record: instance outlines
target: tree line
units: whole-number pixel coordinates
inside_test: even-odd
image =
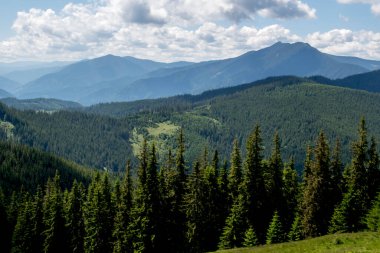
[[[263,144],[260,127],[256,126],[250,135],[246,144],[245,158],[242,157],[238,141],[234,141],[230,161],[221,162],[217,151],[213,152],[211,159],[207,148],[189,169],[185,161],[185,144],[183,130],[179,133],[177,151],[168,150],[166,162],[160,165],[157,161],[157,151],[154,143],[149,146],[146,140],[142,146],[136,178],[132,176],[132,165],[127,163],[124,178],[111,181],[109,173],[99,173],[94,176],[90,184],[86,186],[80,182],[74,181],[70,189],[61,188],[59,173],[47,182],[44,188],[38,187],[33,194],[23,191],[8,195],[0,194],[0,240],[2,252],[186,252],[202,252],[246,246],[294,241],[336,232],[354,232],[366,229],[380,232],[380,197],[378,193],[380,182],[379,159],[375,139],[368,140],[366,125],[363,118],[359,125],[359,137],[352,145],[352,161],[344,167],[341,158],[340,143],[338,139],[332,150],[324,133],[320,132],[313,147],[308,146],[301,179],[294,168],[294,159],[284,162],[281,153],[280,136],[275,132],[271,155],[265,159],[263,155]]]

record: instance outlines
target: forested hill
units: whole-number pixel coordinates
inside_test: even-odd
[[[380,94],[319,84],[303,79],[287,77],[269,79],[257,83],[207,92],[197,96],[180,96],[164,99],[98,105],[76,112],[65,111],[50,113],[11,110],[7,109],[5,122],[13,120],[14,127],[6,123],[2,129],[7,132],[6,137],[12,136],[20,142],[55,154],[82,164],[93,167],[120,170],[124,168],[126,160],[130,158],[136,162],[135,155],[139,153],[143,137],[151,141],[154,140],[159,147],[159,160],[166,156],[169,148],[176,149],[176,138],[180,126],[184,128],[185,138],[189,141],[186,147],[186,161],[194,161],[205,147],[218,150],[222,158],[228,158],[231,151],[233,139],[237,138],[241,146],[245,144],[248,134],[256,123],[261,124],[264,141],[264,154],[270,154],[270,141],[275,130],[279,132],[284,158],[295,157],[296,165],[300,168],[304,161],[306,144],[312,142],[322,128],[332,141],[338,138],[342,141],[343,157],[346,163],[350,150],[350,144],[356,133],[356,125],[360,117],[364,116],[367,120],[370,133],[379,139],[380,133]]]
[[[66,188],[70,188],[74,179],[85,184],[89,183],[91,175],[94,174],[90,170],[71,162],[37,150],[30,148],[26,146],[13,143],[0,142],[0,187],[5,193],[9,194],[13,191],[19,191],[21,188],[25,191],[34,192],[37,188],[37,186],[44,186],[49,178],[55,177],[54,176],[57,171],[61,177],[61,187]]]

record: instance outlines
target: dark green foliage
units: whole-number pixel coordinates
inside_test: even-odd
[[[329,230],[330,233],[339,232],[350,232],[357,231],[366,227],[363,223],[365,215],[366,215],[369,209],[372,196],[370,196],[370,182],[374,182],[369,177],[369,172],[373,173],[376,169],[370,169],[371,164],[376,164],[376,155],[372,155],[373,159],[373,163],[369,162],[367,131],[364,117],[359,124],[359,139],[353,144],[352,151],[353,152],[351,164],[347,173],[347,192],[343,195],[343,199],[339,206],[335,210]],[[370,148],[375,150],[375,147]]]
[[[286,240],[284,231],[281,223],[280,218],[277,211],[275,211],[271,222],[268,229],[266,239],[266,243],[269,244],[280,243],[285,241]]]
[[[375,232],[380,232],[380,193],[379,193],[370,210],[369,213],[366,218],[366,224],[369,230]]]
[[[377,145],[376,140],[372,136],[370,146],[368,150],[368,163],[367,167],[368,173],[368,191],[369,199],[372,200],[375,198],[380,189],[380,174],[379,163],[380,165],[379,156],[377,150]]]
[[[0,248],[2,248],[5,252],[9,252],[10,248],[11,231],[11,226],[9,223],[7,212],[7,205],[5,197],[1,187],[0,188],[0,238],[2,238],[0,241]]]
[[[68,246],[70,252],[84,252],[84,241],[83,241],[85,233],[83,211],[85,198],[85,194],[83,185],[77,183],[77,181],[74,181],[71,191],[69,193],[67,201],[65,204],[65,214],[66,226],[68,238]]]
[[[101,178],[99,173],[93,180],[88,189],[87,197],[85,203],[84,211],[85,233],[84,244],[85,252],[111,252],[112,250],[111,240],[112,236],[113,220],[113,208],[111,205],[111,192],[108,175],[104,174]]]
[[[296,215],[293,222],[291,226],[291,228],[288,235],[288,240],[291,241],[298,241],[303,239],[303,232],[302,227],[301,220],[299,215]]]
[[[43,251],[46,252],[67,252],[68,248],[67,234],[66,232],[64,216],[63,205],[63,198],[60,186],[60,178],[57,173],[53,180],[47,181],[46,191],[44,199],[43,212],[43,221],[44,225],[43,238],[44,236]]]
[[[262,143],[260,127],[256,126],[249,138],[246,149],[246,157],[244,171],[244,178],[242,184],[242,193],[245,197],[246,204],[244,204],[247,209],[247,217],[249,224],[255,228],[259,241],[262,242],[265,236],[265,232],[270,219],[268,215],[268,205],[266,197],[265,185],[262,164],[263,157],[262,155],[263,145]]]
[[[130,162],[131,161],[127,161],[125,176],[120,188],[120,196],[119,201],[115,203],[117,209],[115,217],[113,232],[114,245],[113,246],[113,253],[126,253],[133,252],[132,235],[128,228],[130,227],[131,221],[132,195],[131,167]]]
[[[243,245],[245,233],[249,227],[248,228],[247,215],[247,208],[243,205],[245,205],[245,197],[241,193],[234,201],[230,212],[226,219],[226,223],[223,229],[222,235],[221,235],[219,243],[219,249],[227,249],[231,248],[240,247]]]
[[[54,177],[56,171],[59,171],[61,180],[60,184],[64,188],[70,187],[74,179],[87,184],[89,180],[90,170],[86,169],[75,164],[56,157],[50,154],[46,153],[21,145],[14,143],[5,143],[0,141],[0,185],[6,190],[5,194],[9,194],[14,190],[20,190],[21,185],[25,191],[35,192],[38,185],[44,185],[49,177]]]
[[[231,155],[231,162],[230,160],[231,165],[229,174],[228,178],[229,200],[232,204],[233,200],[237,198],[239,193],[239,188],[241,184],[242,180],[242,161],[239,146],[238,141],[235,139],[233,143],[233,149]]]
[[[327,229],[334,206],[329,206],[330,192],[330,182],[331,178],[330,171],[330,165],[329,148],[324,133],[321,132],[317,140],[314,155],[315,159],[312,164],[310,174],[306,176],[305,180],[304,191],[302,202],[302,221],[305,237],[313,237],[327,233]]]
[[[257,246],[258,244],[258,240],[255,232],[253,228],[252,227],[248,227],[250,228],[245,232],[243,246],[246,247],[250,247]]]
[[[12,244],[12,252],[15,253],[33,252],[33,218],[31,201],[28,199],[26,199],[20,208],[17,219],[17,222],[13,233]],[[47,252],[52,252],[51,250]]]
[[[294,162],[293,158],[291,158],[290,162],[285,165],[283,172],[283,186],[282,191],[283,197],[282,218],[285,231],[289,230],[294,218],[294,214],[298,211],[297,208],[298,206],[300,189],[299,184],[298,175],[295,169]]]

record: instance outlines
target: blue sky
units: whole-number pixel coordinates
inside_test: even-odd
[[[380,0],[265,0],[261,1],[245,0],[220,0],[216,1],[202,0],[38,0],[15,0],[9,1],[1,0],[3,5],[0,11],[0,62],[32,60],[46,61],[57,60],[75,60],[95,57],[110,53],[118,55],[127,55],[164,61],[185,60],[197,61],[235,56],[250,50],[256,50],[270,45],[280,40],[286,42],[304,41],[324,52],[340,55],[349,55],[380,60]]]

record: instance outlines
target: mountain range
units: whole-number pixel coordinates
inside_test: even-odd
[[[302,77],[317,76],[322,76],[331,80],[340,79],[353,75],[380,69],[380,61],[367,60],[353,57],[337,56],[323,53],[305,43],[279,43],[257,51],[251,51],[237,57],[221,60],[208,61],[196,63],[188,62],[182,62],[166,63],[129,57],[123,57],[108,55],[93,59],[80,61],[66,66],[56,66],[40,68],[34,73],[29,70],[9,73],[4,76],[8,79],[0,78],[0,89],[4,89],[18,98],[26,99],[43,97],[74,101],[86,105],[108,102],[125,101],[165,97],[182,94],[197,94],[209,90],[233,86],[258,80],[272,76],[291,75]],[[28,82],[33,76],[38,78]]]

